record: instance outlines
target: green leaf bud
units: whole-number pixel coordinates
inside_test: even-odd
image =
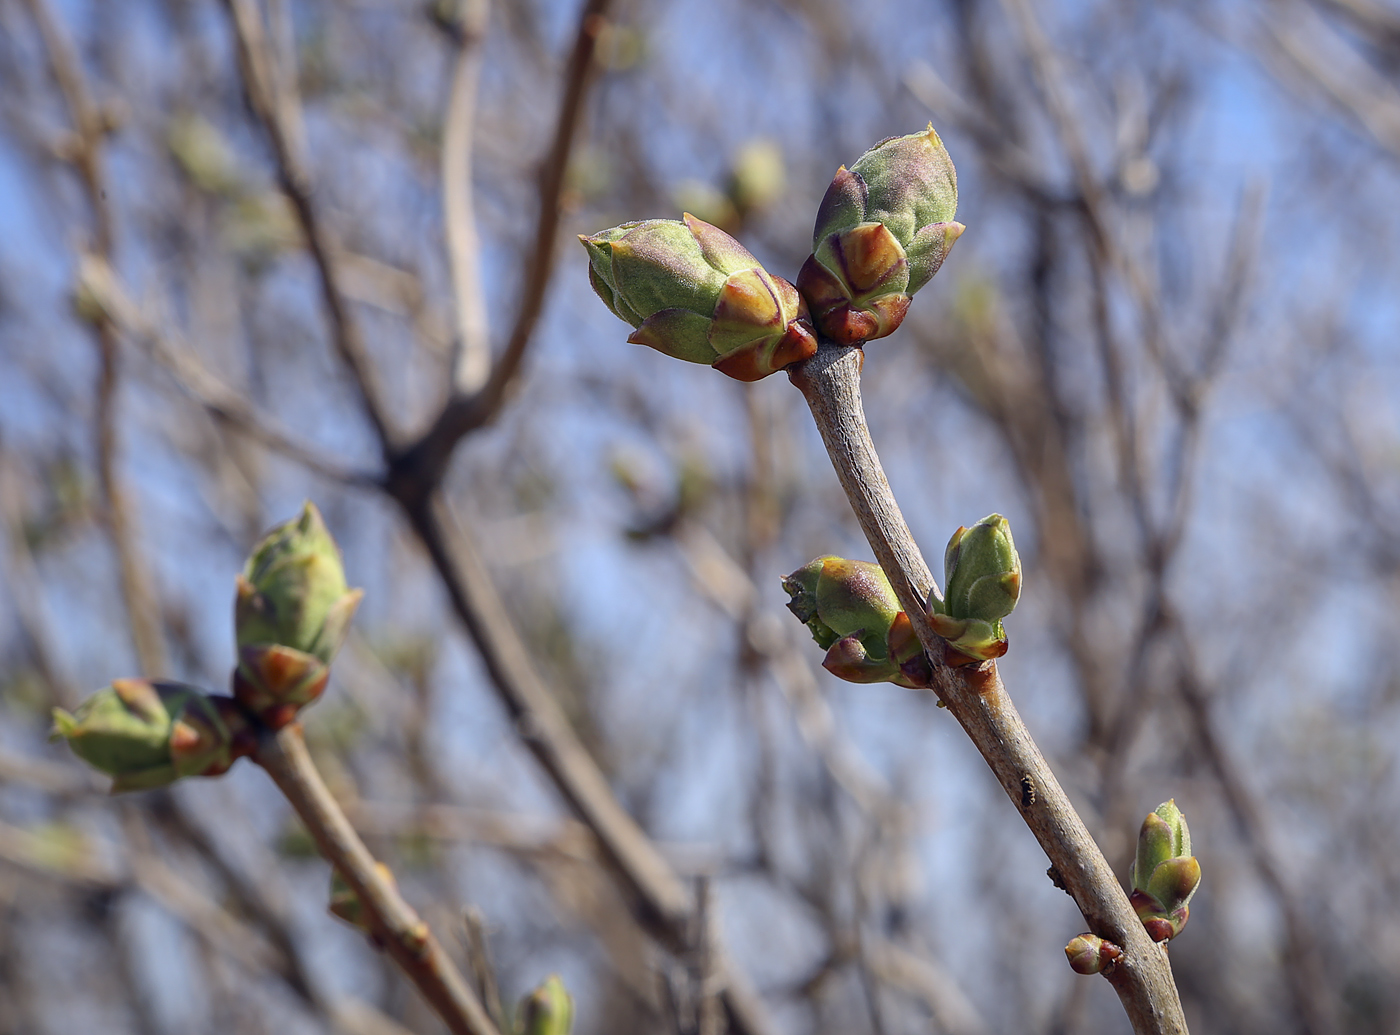
[[[752,382],[815,353],[816,346],[805,304],[793,284],[769,274],[741,244],[718,228],[687,213],[682,220],[649,220],[627,223],[580,239],[590,257],[590,281],[595,291],[614,314],[636,328],[628,340],[682,360],[708,364],[737,379]]]
[[[308,501],[299,516],[271,530],[255,547],[237,583],[235,624],[238,647],[275,644],[312,655],[328,665],[341,645],[363,591],[347,589],[340,552],[315,505]]]
[[[275,730],[288,723],[298,710],[320,695],[328,679],[330,662],[341,645],[364,591],[348,589],[339,550],[315,505],[307,501],[300,516],[275,528],[257,544],[236,584],[235,625],[240,658],[234,681],[235,695],[242,704]]]
[[[558,975],[552,975],[521,1001],[517,1029],[518,1035],[569,1035],[572,1029],[574,1011],[573,1000]]]
[[[332,867],[328,903],[328,913],[367,933],[371,933],[371,927],[367,913],[360,898],[338,869]],[[380,877],[391,887],[396,887],[395,877],[383,862],[375,862],[375,868]]]
[[[991,514],[970,528],[961,527],[952,535],[945,552],[945,595],[942,601],[931,595],[929,602],[930,619],[936,632],[956,650],[976,660],[992,660],[1006,653],[1007,641],[1001,620],[1013,610],[1019,598],[1022,580],[1021,564],[1006,519],[998,514]]]
[[[1072,971],[1082,975],[1091,975],[1111,969],[1122,956],[1122,950],[1116,945],[1091,933],[1084,933],[1071,940],[1064,949]]]
[[[1132,892],[1129,899],[1155,941],[1165,941],[1179,934],[1189,915],[1188,905],[1201,880],[1200,864],[1191,854],[1191,839],[1185,819],[1173,800],[1169,800],[1147,816],[1141,828],[1131,876]]]
[[[231,699],[209,695],[184,684],[120,678],[79,705],[74,713],[55,708],[52,739],[65,739],[77,756],[113,778],[112,793],[167,786],[183,776],[223,774],[237,758],[255,749],[247,723]]]
[[[891,682],[911,688],[928,687],[933,672],[883,570],[876,564],[828,556],[816,559],[782,580],[790,599],[787,606],[808,627],[818,645],[828,650],[822,665],[843,680],[860,683]]]
[[[814,323],[823,334],[841,344],[853,344],[889,335],[902,323],[913,294],[931,279],[965,227],[954,220],[957,202],[956,173],[946,150],[931,124],[926,131],[883,140],[865,153],[850,169],[840,167],[820,205],[814,229],[813,252],[800,271],[796,286],[811,307]]]

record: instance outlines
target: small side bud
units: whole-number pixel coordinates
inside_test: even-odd
[[[1019,598],[1022,581],[1021,563],[1006,518],[993,513],[969,528],[961,527],[952,535],[945,552],[945,596],[941,601],[931,595],[929,602],[929,616],[934,629],[957,651],[979,661],[992,660],[1005,654],[1008,645],[1001,620],[1012,612]]]
[[[628,340],[682,360],[707,364],[743,382],[757,380],[814,354],[817,347],[805,303],[793,285],[768,273],[740,243],[717,227],[686,213],[683,220],[650,220],[631,222],[580,239],[589,253],[591,286],[612,312],[635,328]]]
[[[821,203],[814,229],[813,253],[799,272],[797,288],[807,300],[817,329],[840,344],[850,345],[888,335],[901,324],[914,293],[931,279],[965,227],[953,220],[957,202],[956,172],[945,148],[931,124],[926,131],[884,140],[863,154],[849,170],[841,166]]]
[[[572,998],[558,975],[552,975],[521,1001],[517,1029],[518,1035],[569,1035],[572,1029],[574,1008]]]
[[[886,575],[879,565],[832,556],[818,558],[781,580],[791,599],[787,607],[808,627],[818,645],[828,650],[822,665],[839,678],[858,683],[891,682],[910,688],[926,688],[932,679],[932,670]]]
[[[1130,900],[1153,940],[1159,942],[1168,940],[1179,934],[1189,918],[1189,902],[1202,880],[1198,859],[1191,855],[1190,833],[1183,815],[1172,799],[1161,805],[1146,817],[1140,831],[1131,877],[1132,889]]]
[[[1072,970],[1080,975],[1090,975],[1106,971],[1112,968],[1122,956],[1122,951],[1118,946],[1091,933],[1084,933],[1071,940],[1065,947],[1065,953]]]
[[[297,711],[318,697],[327,683],[331,661],[341,645],[363,593],[347,587],[339,550],[315,505],[307,501],[300,516],[275,528],[257,544],[236,584],[235,626],[240,658],[234,681],[235,695],[241,703],[275,730],[290,721]]]
[[[339,869],[332,868],[328,902],[328,912],[366,933],[372,933],[367,913],[358,895],[342,875]],[[381,862],[375,862],[375,869],[379,876],[392,887],[396,887],[396,881],[388,867]]]
[[[113,778],[112,793],[163,787],[184,776],[216,776],[226,771],[238,757],[250,754],[256,748],[246,719],[232,699],[208,695],[193,687],[177,683],[120,678],[79,705],[74,713],[55,708],[52,739],[64,738],[77,756]]]

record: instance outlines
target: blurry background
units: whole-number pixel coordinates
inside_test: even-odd
[[[142,671],[223,688],[232,662],[232,578],[260,531],[316,500],[367,595],[325,698],[305,718],[316,756],[356,824],[454,951],[491,958],[507,1003],[556,970],[577,997],[580,1035],[713,1035],[703,978],[719,942],[768,1015],[752,1035],[1128,1031],[1110,986],[1069,973],[1060,949],[1084,924],[979,756],[928,694],[836,682],[783,603],[778,577],[823,552],[870,557],[799,397],[780,375],[749,387],[625,343],[627,331],[591,293],[575,233],[689,210],[736,233],[775,274],[795,278],[829,177],[880,138],[935,123],[958,167],[967,232],[898,333],[867,348],[866,408],[906,516],[933,561],[953,529],[997,510],[1010,517],[1027,571],[1001,672],[1036,737],[1120,874],[1143,814],[1170,796],[1186,811],[1206,877],[1171,957],[1194,1033],[1400,1032],[1400,611],[1400,290],[1400,9],[1378,0],[1120,2],[740,0],[417,2],[412,0],[0,0],[0,1031],[8,1033],[430,1033],[441,1028],[388,961],[324,911],[328,869],[259,769],[119,799],[47,735],[50,708]],[[693,935],[659,943],[536,758],[482,649],[514,634],[613,790],[700,900]],[[386,456],[430,429],[455,383],[457,422],[433,437],[454,548],[485,558],[469,577],[499,623],[471,636],[450,606],[450,583],[405,515],[439,470],[401,463],[385,492]]]

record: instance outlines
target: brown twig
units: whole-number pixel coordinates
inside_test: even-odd
[[[1137,1033],[1186,1033],[1186,1024],[1164,949],[1150,940],[1113,873],[1034,742],[1002,685],[994,663],[952,671],[943,661],[943,645],[928,622],[924,601],[936,585],[892,494],[866,425],[860,394],[861,349],[824,343],[815,357],[789,369],[790,377],[809,404],[836,472],[868,540],[935,665],[936,693],[969,735],[1059,873],[1092,931],[1124,948],[1124,959],[1108,974]]]
[[[594,831],[605,856],[620,879],[638,922],[672,951],[683,951],[691,912],[689,896],[678,875],[611,792],[604,777],[539,676],[467,531],[457,524],[445,502],[437,492],[405,512],[444,582],[453,608],[478,647],[494,688],[524,741],[578,817]],[[717,945],[715,966],[725,982],[721,995],[733,1028],[742,1035],[761,1035],[771,1031],[759,998],[726,961]]]
[[[265,737],[254,758],[267,772],[301,818],[324,856],[349,884],[366,910],[374,933],[406,975],[410,978],[455,1035],[500,1035],[482,1005],[423,920],[378,871],[376,863],[321,778],[308,752],[299,724],[293,724]]]

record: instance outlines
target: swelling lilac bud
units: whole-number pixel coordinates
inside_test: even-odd
[[[518,1035],[570,1035],[574,1014],[573,1000],[558,975],[552,975],[521,1001],[519,1013]]]
[[[1022,578],[1021,566],[1006,518],[993,513],[970,528],[960,527],[952,536],[945,552],[946,595],[941,601],[932,595],[929,601],[930,618],[935,631],[959,652],[977,660],[991,660],[1006,654],[1007,642],[1001,620],[1013,610],[1019,598]]]
[[[849,170],[841,166],[822,200],[814,230],[813,252],[800,271],[796,286],[809,304],[817,329],[838,343],[849,345],[891,334],[902,322],[913,294],[931,279],[965,227],[953,220],[957,202],[956,172],[945,148],[931,124],[926,131],[887,139],[866,152]]]
[[[235,621],[238,646],[273,643],[306,653],[328,665],[341,645],[363,591],[347,588],[340,552],[317,507],[308,501],[298,517],[274,528],[255,547],[238,582]]]
[[[889,580],[879,565],[831,556],[816,559],[782,580],[791,598],[787,606],[808,627],[819,646],[828,650],[822,666],[842,679],[857,683],[890,682],[913,689],[931,686],[932,670],[906,614],[901,610]]]
[[[297,711],[320,695],[328,681],[330,663],[348,631],[349,622],[363,594],[347,588],[339,550],[316,507],[308,501],[298,517],[273,529],[255,548],[238,580],[234,619],[240,659],[233,683],[237,700],[274,729],[288,723]]]
[[[1072,939],[1064,949],[1072,971],[1082,975],[1091,975],[1110,969],[1122,957],[1122,951],[1118,946],[1091,933],[1084,933]]]
[[[112,793],[163,787],[184,776],[212,776],[224,773],[239,756],[252,753],[254,746],[246,721],[231,698],[207,695],[195,688],[172,682],[120,679],[80,704],[74,713],[55,708],[53,739],[64,738],[77,756],[113,778]]]
[[[1191,854],[1190,835],[1184,817],[1172,799],[1147,816],[1141,828],[1132,874],[1132,890],[1130,900],[1154,941],[1165,941],[1179,934],[1189,917],[1189,902],[1199,885],[1201,874],[1199,863]]]
[[[814,354],[817,347],[804,302],[791,283],[768,274],[742,245],[718,228],[687,213],[682,220],[649,220],[627,223],[580,239],[589,253],[591,286],[613,313],[636,328],[628,340],[682,360],[708,364],[739,380],[754,381]]]

